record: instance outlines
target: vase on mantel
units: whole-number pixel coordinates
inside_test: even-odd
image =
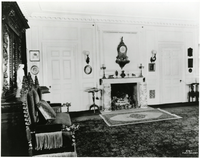
[[[116,69],[115,73],[116,79],[118,76],[118,71]]]
[[[123,72],[119,75],[123,78],[127,75],[124,73],[124,70],[121,71]]]

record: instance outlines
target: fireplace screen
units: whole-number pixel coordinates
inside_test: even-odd
[[[111,84],[111,101],[112,105],[111,106],[112,110],[116,110],[127,109],[136,108],[138,103],[137,102],[137,83],[125,83],[121,84]]]

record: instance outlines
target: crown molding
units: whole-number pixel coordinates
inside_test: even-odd
[[[136,25],[155,26],[159,26],[178,27],[198,27],[198,22],[194,20],[190,20],[174,19],[165,19],[150,17],[151,18],[143,17],[131,17],[111,16],[106,16],[80,15],[76,15],[56,14],[48,14],[36,13],[38,14],[33,14],[27,18],[30,20],[51,20],[73,22],[78,22],[95,23],[99,23],[118,24],[129,24]]]

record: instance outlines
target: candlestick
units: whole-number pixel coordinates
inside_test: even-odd
[[[141,65],[143,64],[140,64],[139,69],[140,69],[140,73],[139,77],[143,77],[142,73],[142,69],[145,67]]]
[[[105,68],[106,70],[105,64],[102,64],[101,70],[102,68],[103,70],[103,77],[101,78],[105,79],[106,78],[105,73]]]

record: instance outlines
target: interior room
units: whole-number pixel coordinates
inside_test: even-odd
[[[54,1],[14,1],[10,2],[2,1],[2,20],[1,93],[1,156],[29,156],[104,157],[195,157],[199,155],[198,147],[199,121],[199,88],[200,34],[199,30],[200,18],[200,3],[196,1],[135,1]]]

